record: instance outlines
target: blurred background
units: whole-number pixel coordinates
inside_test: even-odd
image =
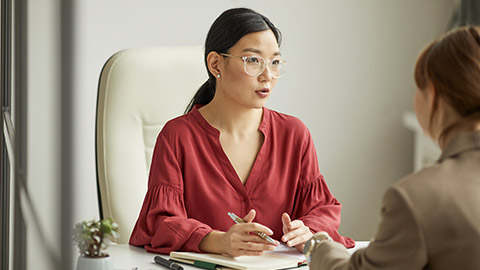
[[[415,132],[405,124],[405,116],[413,111],[412,102],[414,90],[413,71],[417,55],[427,43],[457,24],[469,10],[461,5],[479,1],[431,0],[404,0],[400,1],[356,0],[329,1],[319,0],[280,1],[276,0],[184,0],[170,1],[148,0],[44,0],[40,1],[6,0],[2,5],[2,29],[6,29],[5,18],[10,18],[12,33],[2,30],[2,52],[11,52],[11,58],[2,53],[2,74],[11,69],[13,95],[2,99],[23,99],[25,116],[16,115],[25,122],[25,130],[17,124],[15,136],[24,136],[16,143],[27,148],[22,152],[19,146],[11,160],[22,157],[28,162],[6,165],[12,172],[4,178],[12,184],[3,186],[2,231],[2,269],[11,269],[12,262],[20,262],[22,257],[28,257],[20,269],[60,269],[61,262],[70,260],[61,256],[65,251],[69,231],[73,223],[99,217],[96,180],[95,141],[95,119],[98,81],[103,65],[114,53],[127,48],[203,45],[208,30],[213,21],[225,10],[232,7],[249,7],[267,16],[283,33],[282,54],[288,61],[287,73],[279,80],[266,106],[272,109],[298,117],[307,125],[313,136],[321,170],[331,191],[343,205],[340,233],[358,240],[369,240],[374,235],[378,221],[382,196],[386,188],[414,170]],[[12,255],[19,238],[27,248],[27,255]],[[12,36],[10,49],[4,38]],[[13,217],[19,211],[24,214],[19,217]]]

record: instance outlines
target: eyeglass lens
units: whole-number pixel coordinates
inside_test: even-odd
[[[257,76],[264,72],[264,71],[268,63],[269,72],[270,71],[273,78],[278,78],[284,74],[286,69],[286,61],[277,58],[270,61],[265,60],[263,57],[257,56],[247,56],[241,58],[244,60],[245,68],[245,72],[250,76]]]

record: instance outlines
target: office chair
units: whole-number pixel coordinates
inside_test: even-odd
[[[101,72],[98,91],[96,123],[96,144],[97,184],[101,218],[112,217],[119,225],[119,238],[115,241],[120,244],[127,244],[141,208],[146,191],[151,159],[157,136],[164,124],[170,119],[182,115],[187,105],[200,85],[208,79],[203,60],[202,47],[157,47],[149,48],[127,49],[114,54],[105,64]]]

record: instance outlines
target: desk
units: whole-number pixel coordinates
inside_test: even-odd
[[[144,248],[136,247],[125,244],[121,245],[112,244],[108,247],[107,252],[111,257],[114,270],[131,270],[136,268],[134,267],[138,267],[138,270],[161,270],[165,268],[157,264],[153,261],[154,256],[159,254],[150,253],[146,252]],[[356,248],[349,249],[349,252],[352,253],[358,249],[368,246],[369,241],[356,241]],[[185,270],[197,270],[201,268],[199,268],[183,264],[182,265]],[[299,268],[303,270],[308,270],[308,266]],[[168,255],[159,255],[163,257],[168,258]]]

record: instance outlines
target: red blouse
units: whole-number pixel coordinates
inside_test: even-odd
[[[264,108],[263,119],[258,129],[264,134],[264,141],[244,186],[223,150],[219,140],[220,132],[205,121],[196,106],[191,112],[167,122],[158,136],[152,159],[147,192],[142,208],[130,239],[130,245],[144,246],[147,251],[167,254],[176,250],[200,252],[198,245],[205,235],[214,230],[227,231],[234,223],[226,213],[233,212],[242,218],[251,208],[258,212],[254,221],[271,228],[274,233],[273,238],[279,240],[283,234],[281,216],[284,211],[293,219],[299,219],[314,232],[325,231],[335,240],[348,247],[353,247],[356,243],[350,238],[341,236],[337,231],[339,226],[341,205],[330,192],[319,170],[315,148],[309,131],[299,119]]]

